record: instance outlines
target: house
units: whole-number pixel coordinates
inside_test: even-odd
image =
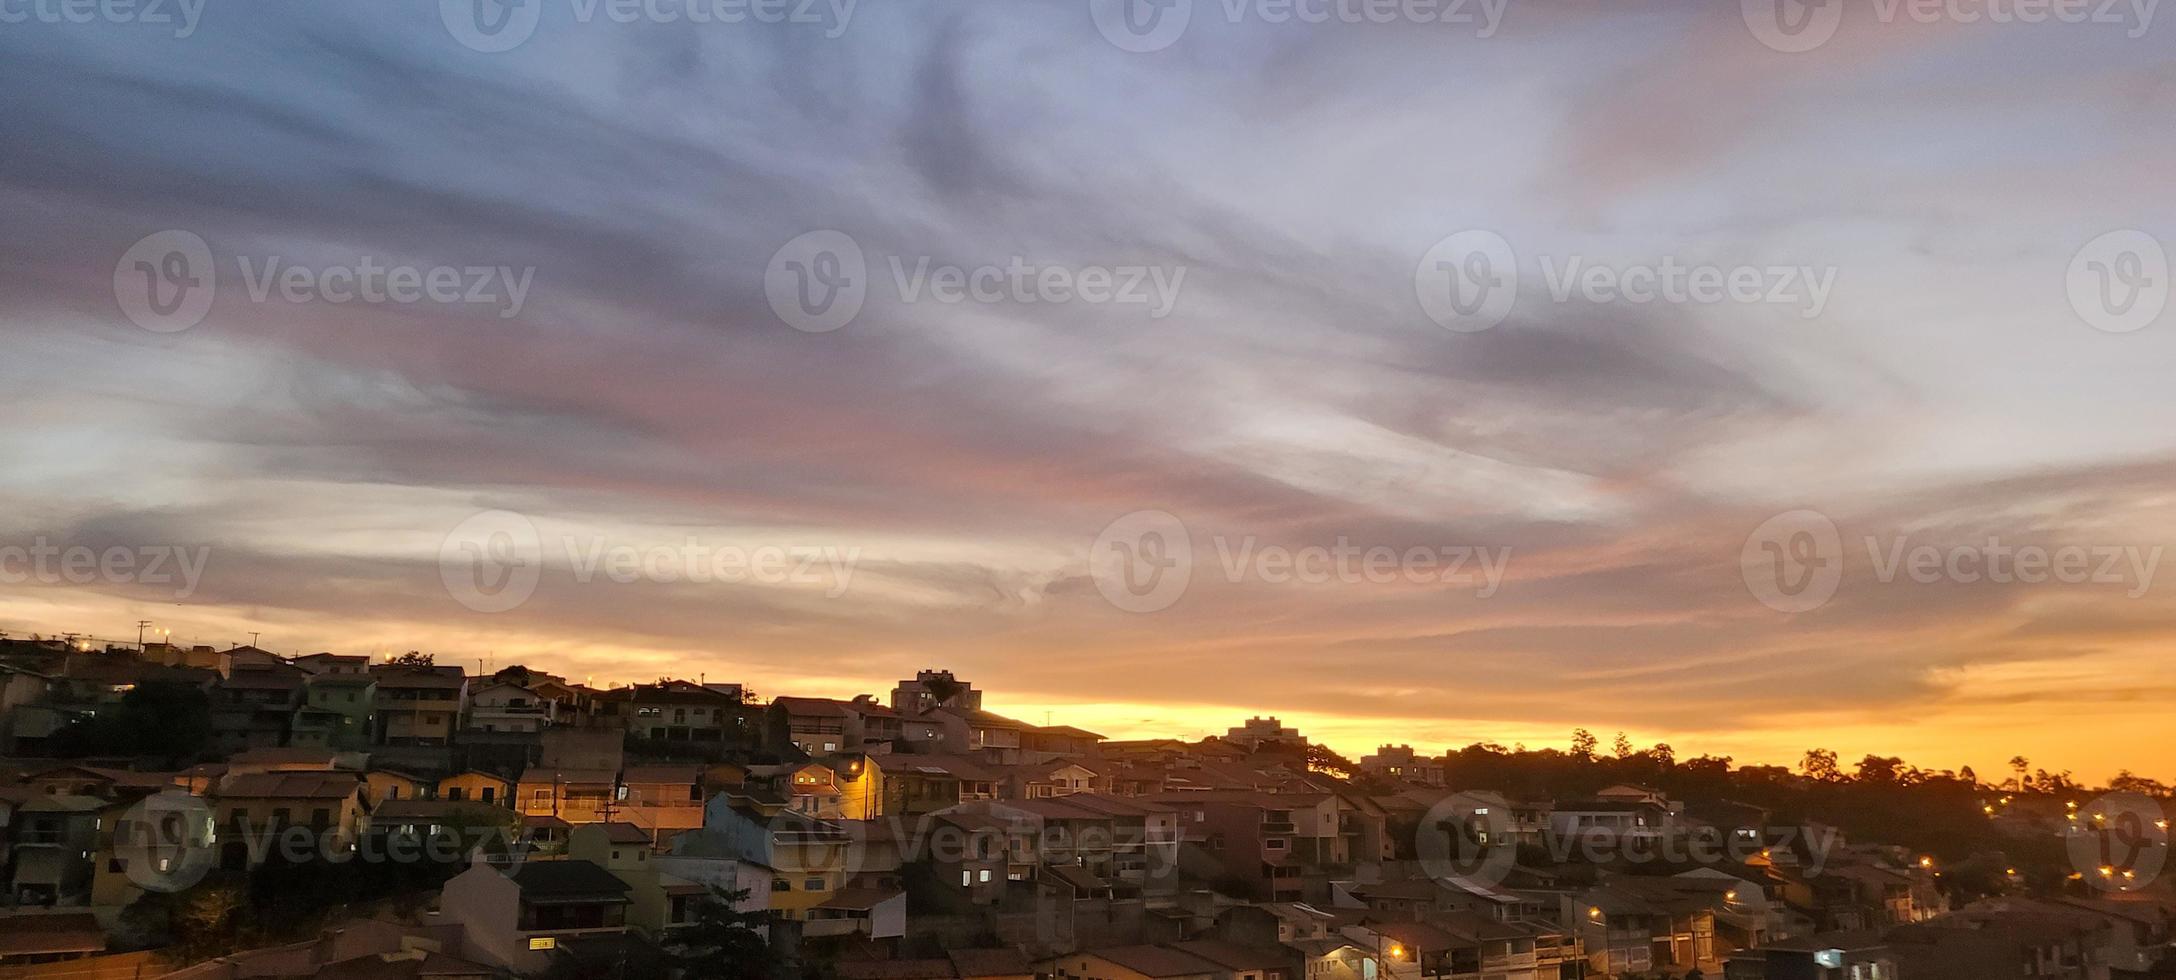
[[[538,973],[550,963],[553,951],[569,940],[626,933],[630,886],[594,862],[579,860],[531,860],[508,872],[481,862],[447,882],[440,894],[440,912],[447,920],[462,925],[474,947],[494,961],[506,963],[517,973]]]
[[[1036,764],[1021,764],[1004,773],[999,794],[1003,799],[1042,799],[1067,796],[1079,793],[1099,793],[1105,790],[1107,782],[1098,771],[1080,762],[1060,759]]]
[[[295,714],[303,707],[306,675],[302,670],[283,664],[253,664],[236,667],[212,689],[212,733],[214,747],[229,753],[253,747],[275,747],[287,744]]]
[[[344,665],[322,665],[325,669],[319,673],[306,673],[304,700],[294,719],[290,744],[353,750],[369,746],[372,736],[372,711],[377,684],[366,668],[350,670]]]
[[[1030,726],[1024,733],[1022,747],[1025,752],[1067,757],[1077,757],[1092,754],[1105,739],[1104,735],[1071,726],[1057,725],[1053,726]]]
[[[675,854],[697,849],[769,869],[771,874],[769,906],[776,917],[803,922],[813,917],[811,912],[847,886],[849,877],[861,869],[861,843],[839,823],[811,818],[784,810],[771,810],[722,794],[707,803],[703,830],[675,838]]]
[[[628,765],[620,775],[617,812],[623,817],[659,831],[692,829],[702,825],[702,808],[706,796],[704,786],[706,767],[694,764]]]
[[[377,720],[376,744],[390,746],[442,746],[450,744],[459,730],[466,699],[468,679],[459,667],[411,666],[388,664],[373,668],[370,675],[376,682],[372,707]]]
[[[1899,980],[1898,962],[1877,929],[1833,933],[1779,941],[1766,947],[1732,955],[1725,969],[1725,977],[1787,980]],[[1991,977],[2001,975],[1993,972],[1974,975]]]
[[[949,670],[924,669],[917,672],[916,678],[899,682],[890,694],[890,708],[906,716],[919,716],[941,707],[969,710],[981,710],[983,694],[969,682],[959,679]]]
[[[945,750],[954,753],[963,753],[988,762],[1007,765],[1020,763],[1026,735],[1034,726],[984,710],[941,706],[923,717],[943,725]]]
[[[1587,956],[1589,973],[1613,976],[1630,972],[1661,971],[1680,973],[1697,968],[1710,975],[1722,969],[1721,956],[1727,953],[1715,941],[1716,906],[1724,899],[1711,889],[1677,879],[1613,875],[1575,895],[1564,895],[1560,921],[1574,932]]]
[[[566,852],[570,859],[594,863],[606,869],[629,886],[628,924],[653,936],[696,923],[700,902],[711,894],[709,885],[668,873],[660,856],[655,853],[655,841],[648,832],[629,822],[580,825],[570,831]]]
[[[353,772],[231,773],[220,780],[212,793],[221,866],[231,870],[251,869],[262,863],[273,845],[287,835],[288,828],[308,828],[311,853],[332,854],[352,849],[362,828],[364,782]]]
[[[1308,745],[1307,739],[1296,729],[1285,727],[1275,716],[1266,718],[1252,717],[1241,726],[1230,728],[1223,739],[1250,751],[1258,750],[1265,745],[1304,748]]]
[[[369,659],[361,655],[338,655],[330,653],[317,653],[294,658],[291,663],[315,678],[336,677],[365,677],[370,673]]]
[[[790,747],[809,757],[830,755],[845,751],[858,751],[865,741],[860,716],[848,703],[826,698],[777,697],[765,709],[765,744],[776,752]]]
[[[527,769],[517,782],[515,792],[520,812],[526,815],[546,815],[559,817],[571,823],[599,822],[608,819],[618,793],[618,771],[614,769],[584,769],[549,767],[539,765]]]
[[[749,734],[739,698],[710,688],[702,684],[680,680],[663,680],[656,684],[635,686],[630,695],[631,716],[627,720],[628,738],[659,743],[693,743],[699,746],[720,746],[727,742],[744,740]]]
[[[472,769],[443,777],[437,782],[436,791],[438,798],[450,801],[475,801],[487,804],[511,806],[514,800],[515,783],[512,779],[493,772]]]
[[[1335,796],[1328,794],[1274,794],[1243,790],[1169,792],[1146,798],[1177,809],[1184,838],[1218,862],[1235,882],[1246,882],[1257,900],[1277,902],[1302,899],[1302,855],[1334,854],[1339,833]],[[1306,810],[1307,836],[1294,814]]]
[[[427,776],[384,767],[376,767],[363,774],[365,804],[371,806],[376,806],[388,801],[436,798],[438,780]]]
[[[49,906],[87,902],[93,881],[93,861],[105,812],[113,806],[112,802],[93,795],[34,796],[14,807],[10,819],[13,838],[10,854],[14,870],[7,891],[13,905],[25,906]]]
[[[553,724],[557,703],[517,684],[500,681],[487,683],[471,691],[469,716],[465,728],[474,731],[532,733],[539,732]]]
[[[1169,806],[1147,801],[1078,794],[1069,797],[986,804],[983,812],[1027,817],[1035,834],[1029,860],[1075,873],[1076,882],[1119,898],[1140,898],[1147,892],[1175,888],[1182,813]]]
[[[967,802],[996,799],[1002,775],[979,762],[962,756],[945,754],[912,754],[891,756],[884,770],[881,813],[887,815],[913,815],[937,812]]]
[[[1433,787],[1444,786],[1447,774],[1441,761],[1422,758],[1408,745],[1386,745],[1381,746],[1373,755],[1364,756],[1356,763],[1361,771],[1381,778]]]

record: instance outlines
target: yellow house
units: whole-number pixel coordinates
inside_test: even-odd
[[[511,806],[514,785],[511,780],[488,772],[470,770],[440,779],[437,785],[438,797],[450,801],[471,801],[503,806]]]
[[[866,820],[883,816],[884,774],[875,757],[862,754],[831,757],[827,761],[834,774],[834,782],[839,792],[839,819]]]

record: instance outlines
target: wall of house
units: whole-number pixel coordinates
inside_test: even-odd
[[[505,966],[520,974],[540,971],[548,961],[547,955],[527,949],[527,938],[517,929],[520,889],[510,878],[488,866],[476,865],[447,882],[442,891],[439,906],[441,916],[466,927],[465,954],[493,964]]]

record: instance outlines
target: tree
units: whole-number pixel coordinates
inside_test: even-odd
[[[1613,742],[1613,748],[1617,757],[1621,759],[1628,759],[1633,755],[1635,750],[1633,744],[1624,732],[1620,731],[1615,736]]]
[[[1833,782],[1841,778],[1837,755],[1833,750],[1823,749],[1813,749],[1806,752],[1801,762],[1801,771],[1809,778],[1819,782]]]
[[[1666,770],[1676,766],[1676,757],[1674,749],[1668,743],[1658,743],[1647,753],[1658,768]]]
[[[193,760],[211,738],[210,702],[204,691],[191,685],[149,681],[125,693],[117,709],[104,710],[88,718],[74,722],[51,736],[50,751],[59,758],[130,756],[153,756],[175,763]]]
[[[1358,771],[1358,767],[1349,760],[1324,745],[1317,743],[1310,743],[1306,749],[1305,758],[1308,771],[1326,773],[1349,779]]]
[[[401,667],[434,667],[435,655],[415,651],[410,651],[388,660],[389,664]]]
[[[770,920],[763,912],[741,912],[737,904],[750,896],[746,889],[729,892],[714,886],[698,907],[696,922],[678,935],[678,954],[676,958],[686,980],[770,980],[783,972],[781,959],[759,932]]]
[[[2020,792],[2024,789],[2027,781],[2027,774],[2030,768],[2030,763],[2028,759],[2020,754],[2010,759],[2008,764],[2015,774],[2012,788]]]
[[[1596,737],[1589,731],[1583,728],[1574,730],[1571,745],[1571,755],[1582,761],[1591,761],[1595,754],[1598,744]]]
[[[1895,757],[1882,757],[1870,754],[1862,758],[1856,767],[1858,780],[1863,783],[1872,784],[1894,784],[1898,782],[1903,760]]]

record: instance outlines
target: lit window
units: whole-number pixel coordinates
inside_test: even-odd
[[[529,940],[528,948],[533,951],[551,950],[556,948],[556,939],[552,937],[534,937]]]

